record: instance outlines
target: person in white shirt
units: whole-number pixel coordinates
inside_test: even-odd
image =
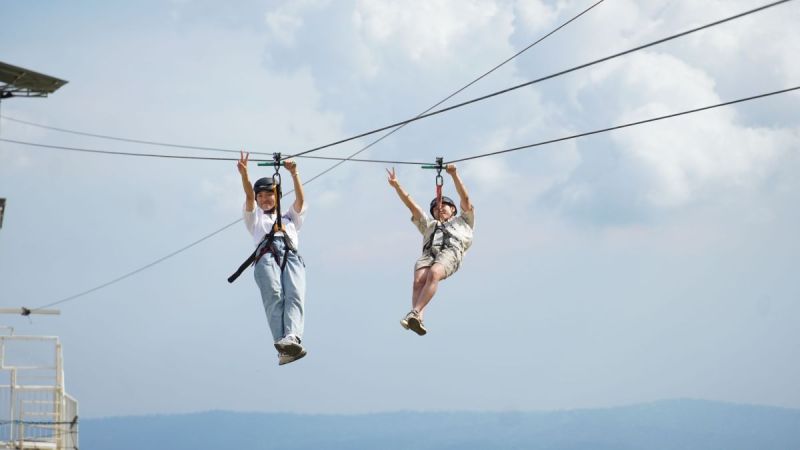
[[[307,207],[296,163],[291,160],[284,161],[284,165],[291,175],[294,187],[295,202],[285,211],[280,211],[283,229],[274,231],[272,239],[264,239],[273,229],[278,218],[276,209],[277,201],[273,177],[261,178],[251,185],[247,169],[249,154],[242,152],[237,165],[245,195],[243,214],[244,223],[251,234],[257,247],[254,276],[260,291],[268,322],[279,357],[279,365],[290,363],[305,356],[307,352],[301,343],[304,329],[305,265],[297,250],[299,242],[298,231],[303,223]]]
[[[461,215],[456,216],[458,210],[454,202],[448,197],[441,197],[441,203],[435,198],[431,201],[429,210],[433,218],[427,216],[420,206],[415,203],[409,194],[404,191],[397,179],[394,168],[389,173],[388,183],[395,189],[401,200],[412,213],[411,219],[423,236],[423,253],[415,264],[412,294],[412,309],[400,322],[404,329],[410,329],[421,336],[427,333],[423,320],[424,311],[436,292],[440,281],[450,276],[457,271],[467,250],[472,245],[474,224],[474,209],[454,164],[447,164],[446,170],[451,176],[460,198]]]

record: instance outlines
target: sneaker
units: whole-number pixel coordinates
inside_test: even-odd
[[[404,318],[400,320],[401,327],[402,326],[405,330],[409,329],[409,319],[414,316],[418,314],[415,310],[411,310]]]
[[[306,356],[307,352],[304,348],[299,353],[294,355],[290,355],[286,353],[279,353],[279,366],[287,364],[298,360]]]
[[[417,314],[415,314],[408,318],[408,325],[409,329],[410,329],[416,333],[421,336],[425,335],[428,332],[424,326],[422,321]]]
[[[281,354],[286,354],[291,356],[295,356],[304,351],[300,343],[300,339],[293,335],[288,336],[284,337],[274,344],[277,351]]]

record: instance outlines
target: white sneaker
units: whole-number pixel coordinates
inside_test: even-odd
[[[303,351],[303,347],[300,343],[300,339],[293,335],[288,336],[284,337],[274,344],[275,348],[277,349],[280,354],[285,354],[293,356],[297,355]]]
[[[418,314],[415,310],[411,310],[404,318],[400,320],[400,323],[403,328],[407,330],[409,329],[409,321],[412,317],[416,317]]]
[[[299,353],[295,355],[291,355],[284,353],[279,353],[279,366],[287,364],[293,362],[302,358],[308,353],[305,349],[301,349]]]
[[[427,332],[422,321],[419,317],[420,316],[416,314],[408,318],[408,325],[410,329],[420,336],[424,336]]]

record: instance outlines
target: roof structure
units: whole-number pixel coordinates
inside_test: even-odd
[[[54,77],[23,68],[0,62],[0,98],[17,97],[44,97],[54,92],[68,82]]]

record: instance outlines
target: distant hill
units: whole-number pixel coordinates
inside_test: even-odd
[[[262,413],[210,412],[180,415],[149,416],[80,420],[80,447],[85,450],[237,450],[284,449],[288,450],[371,449],[450,449],[645,450],[800,450],[800,410],[689,400],[670,400],[641,405],[603,409],[538,412],[476,413],[471,412],[435,413],[402,412],[359,415],[309,415]]]

